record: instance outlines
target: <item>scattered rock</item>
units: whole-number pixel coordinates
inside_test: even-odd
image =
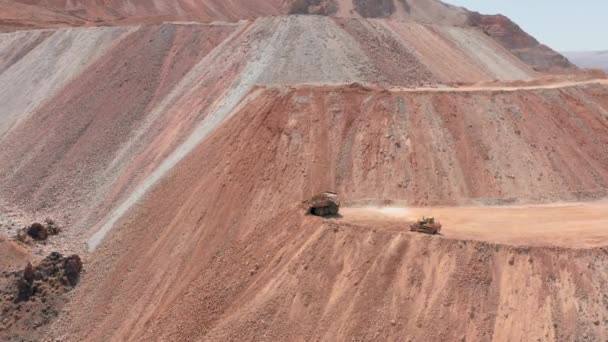
[[[61,232],[61,228],[51,219],[46,218],[44,225],[38,222],[36,222],[27,227],[24,228],[19,231],[16,237],[17,240],[27,244],[29,244],[33,241],[46,241],[50,236],[57,235]]]
[[[17,289],[17,294],[14,300],[17,302],[23,301],[27,301],[35,293],[36,287],[34,287],[34,276],[35,278],[34,269],[32,264],[28,262],[28,264],[24,270],[22,276],[18,278],[16,283]]]
[[[33,283],[35,276],[34,268],[30,262],[28,262],[28,264],[24,270],[23,273],[23,279],[30,283]]]
[[[43,296],[47,293],[47,289],[55,287],[57,283],[61,283],[64,287],[71,288],[77,285],[80,274],[83,268],[82,261],[78,255],[74,255],[66,257],[57,252],[53,252],[34,267],[30,262],[22,272],[14,272],[17,279],[16,284],[17,292],[12,300],[16,303],[30,300],[32,296],[39,294]]]
[[[64,260],[64,264],[63,266],[65,275],[67,278],[70,286],[74,286],[77,284],[81,272],[83,267],[81,259],[78,255],[73,255],[68,257]]]
[[[67,302],[68,298],[65,294],[73,289],[78,283],[83,267],[82,261],[78,255],[65,256],[54,251],[37,264],[28,263],[22,271],[5,272],[5,276],[0,283],[0,301],[2,309],[2,320],[0,320],[0,341],[10,340],[21,341],[24,333],[31,337],[32,331],[37,330],[50,322],[57,316],[62,306]]]
[[[29,235],[32,239],[40,241],[42,240],[46,240],[47,239],[49,234],[47,228],[41,224],[37,222],[33,223],[33,224],[26,228],[27,235]]]
[[[56,225],[55,221],[49,218],[47,218],[46,220],[45,218],[46,227],[49,235],[57,235],[61,232],[61,228],[57,225]]]
[[[513,256],[511,258],[510,256],[509,262],[508,260],[509,265],[513,266],[515,261]]]

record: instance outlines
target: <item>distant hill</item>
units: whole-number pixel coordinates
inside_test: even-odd
[[[564,55],[572,62],[578,66],[584,68],[598,68],[608,72],[608,50],[605,51],[590,51],[568,52],[563,52],[563,56]]]

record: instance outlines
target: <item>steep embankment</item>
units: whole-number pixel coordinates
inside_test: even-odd
[[[518,25],[502,15],[484,15],[435,0],[248,0],[229,1],[207,0],[194,2],[182,0],[167,0],[150,2],[142,0],[119,1],[115,0],[96,2],[78,0],[74,1],[58,0],[19,0],[19,1],[0,1],[0,29],[9,30],[27,28],[72,26],[79,25],[117,25],[151,23],[159,23],[163,21],[195,21],[200,22],[231,21],[283,14],[311,14],[332,16],[344,18],[388,18],[396,20],[413,20],[428,23],[452,26],[473,27],[480,29],[531,66],[541,71],[567,69],[571,70],[576,69],[566,58],[542,44],[522,30]]]
[[[608,314],[604,295],[608,285],[605,271],[608,261],[605,249],[575,250],[546,247],[522,248],[417,236],[374,226],[308,217],[294,204],[324,189],[337,189],[346,201],[365,199],[402,199],[409,203],[461,203],[471,200],[512,197],[550,200],[579,197],[578,191],[604,189],[608,186],[606,147],[608,88],[590,84],[577,88],[506,92],[394,92],[347,87],[304,87],[255,90],[249,101],[170,171],[113,229],[108,239],[93,256],[92,270],[74,300],[67,337],[72,339],[191,340],[279,340],[300,337],[315,339],[397,339],[409,337],[425,340],[501,340],[554,339],[566,341],[578,338],[605,339]]]

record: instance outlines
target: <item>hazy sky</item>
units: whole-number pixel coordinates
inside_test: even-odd
[[[608,0],[579,0],[575,1],[555,0],[442,0],[445,2],[461,6],[486,14],[504,14],[518,24],[527,32],[543,43],[559,51],[598,50],[608,50]]]

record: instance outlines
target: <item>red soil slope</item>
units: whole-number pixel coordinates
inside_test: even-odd
[[[606,337],[608,280],[601,270],[608,265],[606,248],[575,250],[545,246],[528,248],[418,236],[368,225],[307,217],[294,205],[325,188],[338,190],[347,202],[365,199],[402,199],[409,203],[459,203],[509,197],[551,200],[591,195],[608,187],[608,160],[603,151],[608,123],[599,108],[607,109],[608,90],[604,85],[555,90],[440,93],[371,91],[345,87],[262,90],[181,162],[115,228],[108,239],[93,256],[96,273],[85,279],[69,315],[55,327],[71,339],[108,340],[206,340],[371,339],[470,340],[488,341],[541,339],[567,341],[585,336],[596,341]]]

